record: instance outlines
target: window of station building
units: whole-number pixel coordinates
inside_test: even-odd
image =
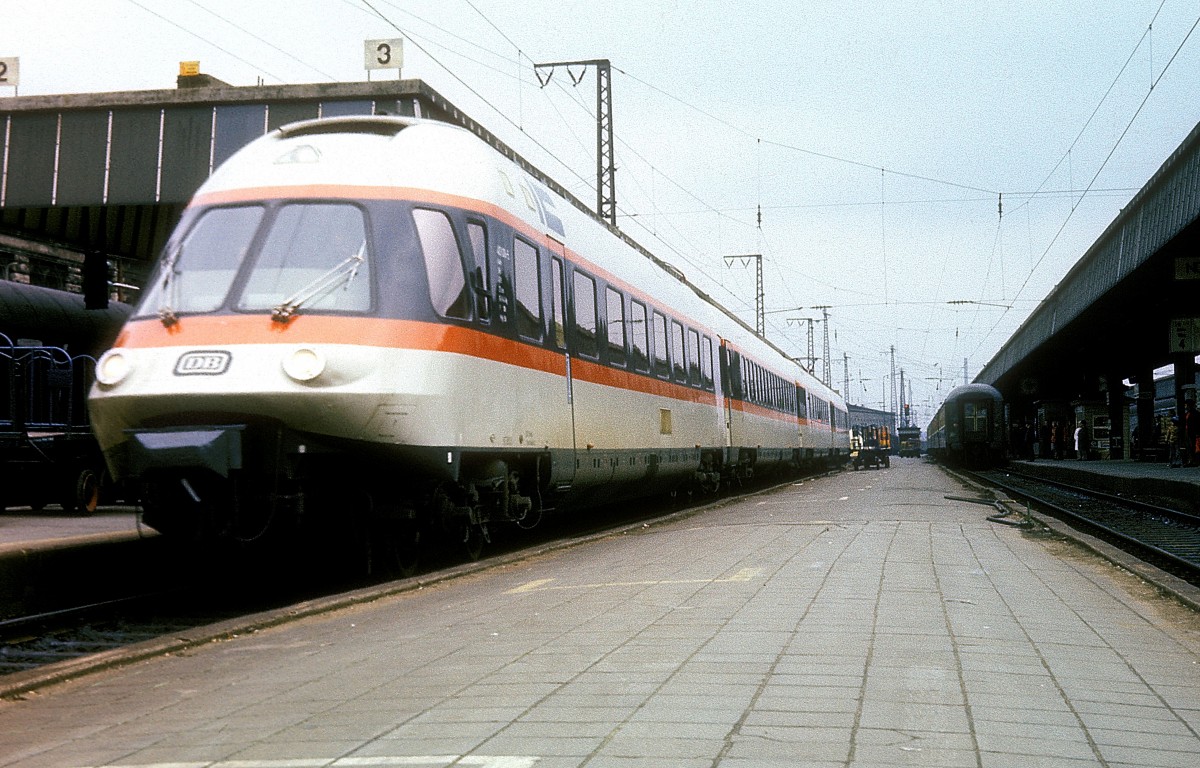
[[[702,385],[706,390],[714,390],[713,367],[713,343],[711,337],[705,336],[702,338],[701,365],[701,371]]]
[[[414,209],[413,216],[423,253],[432,304],[437,314],[452,318],[465,318],[469,316],[469,301],[458,242],[449,219],[444,212],[425,209]]]
[[[672,346],[672,369],[675,380],[683,383],[687,383],[687,366],[685,356],[685,341],[684,328],[678,321],[671,320],[672,334],[671,338]]]
[[[298,308],[305,310],[366,311],[371,305],[370,267],[366,221],[362,209],[347,203],[305,203],[287,204],[278,209],[271,222],[237,304],[239,309]],[[431,295],[435,297],[435,309],[446,317],[468,317],[469,312],[460,254],[452,230],[446,250],[433,255],[434,264],[428,266]],[[443,248],[439,242],[426,249],[427,261],[431,251]],[[450,227],[443,214],[436,214]]]
[[[596,298],[595,282],[593,278],[579,271],[575,271],[573,281],[574,295],[575,349],[577,353],[591,357],[598,357]]]
[[[626,362],[625,341],[626,334],[625,329],[624,299],[621,293],[610,286],[606,288],[607,308],[607,349],[610,362],[617,365],[624,366]]]
[[[637,301],[631,301],[629,319],[631,364],[635,371],[649,371],[649,329],[647,319],[647,311],[645,305]]]
[[[517,237],[514,241],[514,279],[517,308],[516,313],[517,329],[520,335],[533,340],[541,340],[542,334],[541,280],[539,254],[536,248]]]
[[[701,386],[700,353],[699,333],[695,329],[687,328],[688,345],[687,347],[688,369],[688,375],[689,383],[695,386]]]
[[[478,319],[485,323],[490,322],[491,312],[491,291],[492,279],[490,263],[488,256],[487,228],[482,222],[468,221],[467,228],[474,265],[471,279],[473,291],[475,295]]]
[[[666,318],[656,310],[653,314],[654,348],[653,352],[654,364],[654,373],[661,378],[667,378],[670,374],[670,368],[668,350],[668,340]]]
[[[138,315],[154,316],[164,309],[176,312],[207,312],[216,310],[223,305],[230,287],[263,217],[264,209],[258,205],[209,209],[200,215],[179,243],[165,254],[156,277],[148,286],[139,307]]]
[[[559,349],[566,349],[565,310],[565,301],[562,260],[557,257],[551,257],[551,273],[552,285],[551,289],[552,323],[551,330],[554,344]]]

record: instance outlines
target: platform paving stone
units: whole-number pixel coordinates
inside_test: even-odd
[[[1200,617],[1127,572],[1063,539],[986,522],[987,509],[944,498],[965,491],[957,481],[922,460],[896,460],[889,469],[813,479],[387,598],[83,678],[0,703],[0,768],[131,766],[150,768],[332,768],[375,766],[518,768],[870,768],[904,766],[982,768],[1200,766]]]

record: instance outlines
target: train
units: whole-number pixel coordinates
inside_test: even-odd
[[[27,506],[40,510],[49,504],[59,504],[65,513],[92,514],[100,503],[105,477],[105,462],[89,425],[86,401],[98,356],[110,346],[133,307],[113,301],[107,309],[86,309],[83,295],[50,288],[4,280],[0,282],[0,512],[10,507]]]
[[[915,425],[903,425],[897,428],[898,445],[898,454],[902,457],[920,457],[921,453],[921,428]]]
[[[954,388],[948,395],[926,429],[928,452],[934,459],[944,463],[972,468],[984,468],[1003,464],[1006,459],[1006,434],[1003,396],[994,386],[974,382]]]
[[[497,529],[533,527],[548,513],[582,510],[622,499],[724,487],[766,474],[844,464],[849,450],[849,414],[844,400],[670,266],[600,219],[542,175],[461,127],[420,117],[360,116],[303,121],[282,127],[248,144],[213,172],[184,210],[135,311],[99,364],[90,402],[93,424],[112,475],[140,483],[145,524],[179,540],[244,544],[303,536],[362,540],[383,564],[407,570],[434,534],[461,541],[473,557]]]

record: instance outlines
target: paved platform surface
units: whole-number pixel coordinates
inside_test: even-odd
[[[143,526],[139,527],[136,507],[103,507],[91,516],[70,515],[62,513],[56,506],[39,511],[23,508],[0,512],[0,558],[29,549],[41,549],[90,543],[102,543],[118,540],[158,535],[153,530]]]
[[[99,765],[247,768],[393,766],[522,768],[635,768],[859,766],[1063,767],[1200,765],[1200,617],[1124,571],[1064,540],[989,523],[984,507],[943,498],[965,490],[930,463],[895,459],[890,469],[841,473],[709,509],[694,516],[571,547],[387,599],[85,678],[0,704],[0,766],[64,768]]]

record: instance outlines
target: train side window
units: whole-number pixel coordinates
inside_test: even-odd
[[[551,257],[551,274],[552,284],[551,288],[552,320],[551,330],[554,344],[558,349],[566,349],[565,310],[565,300],[563,276],[563,261],[557,257]]]
[[[516,319],[518,333],[523,337],[534,340],[541,340],[542,334],[541,280],[539,253],[535,247],[517,237],[514,241],[514,276],[516,303]]]
[[[413,209],[413,215],[425,262],[430,294],[434,309],[440,315],[451,318],[465,318],[469,316],[469,301],[458,242],[448,217],[443,212],[425,209]]]
[[[704,336],[702,340],[701,362],[701,372],[702,386],[706,389],[710,391],[714,389],[713,367],[713,343],[710,337]]]
[[[626,364],[624,299],[620,292],[608,286],[606,290],[607,308],[607,348],[610,363],[622,366]]]
[[[474,265],[471,277],[471,286],[475,295],[477,311],[477,318],[484,323],[490,322],[491,314],[491,294],[492,278],[487,245],[487,231],[484,224],[474,221],[468,221],[467,228]]]
[[[687,383],[687,365],[685,356],[684,333],[683,327],[678,321],[671,320],[672,332],[671,340],[672,346],[672,369],[675,380],[683,383]]]
[[[670,370],[668,350],[668,340],[666,318],[656,310],[653,314],[654,348],[653,352],[654,362],[654,373],[661,378],[669,378]]]
[[[695,329],[687,328],[687,341],[688,377],[689,383],[695,386],[701,386],[701,375],[699,334]]]
[[[629,321],[631,344],[631,364],[635,370],[644,372],[649,370],[649,330],[647,320],[647,311],[645,305],[637,301],[630,301],[630,317]]]
[[[598,357],[596,299],[595,282],[593,278],[579,271],[575,271],[573,276],[575,335],[575,348],[577,353],[591,357]]]

